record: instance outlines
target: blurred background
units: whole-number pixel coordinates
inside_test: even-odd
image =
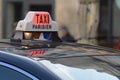
[[[70,33],[78,43],[83,43],[99,45],[103,46],[112,47],[116,44],[118,44],[118,40],[120,36],[120,0],[0,0],[0,38],[10,38],[14,30],[16,23],[17,22],[21,19],[23,19],[28,11],[48,11],[51,15],[53,19],[57,21],[59,27],[66,26],[68,29]]]

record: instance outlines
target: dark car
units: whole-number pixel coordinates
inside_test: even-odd
[[[1,40],[0,47],[0,79],[5,80],[82,80],[120,80],[120,51],[104,47],[97,46],[93,45],[66,43],[61,42],[41,41],[35,41],[37,40],[29,41],[24,40],[20,43],[16,42],[10,42],[10,40]],[[17,56],[20,55],[24,56],[25,57]],[[7,78],[6,76],[7,74]]]
[[[0,51],[0,79],[3,80],[60,80],[60,78],[48,69],[43,65],[39,63],[39,64],[33,60],[28,58],[19,56],[14,54],[9,53]]]

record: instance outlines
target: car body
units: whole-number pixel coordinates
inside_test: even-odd
[[[34,61],[31,59],[30,59],[16,55],[4,52],[0,52],[0,79],[5,80],[60,80],[59,78],[44,66],[43,65],[39,63],[39,65]]]
[[[91,78],[87,79],[83,79],[86,80],[96,80],[94,79],[100,80],[119,80],[120,78],[120,51],[115,50],[113,49],[97,46],[93,45],[69,43],[58,42],[46,41],[35,41],[37,40],[29,41],[24,40],[20,43],[14,42],[9,41],[11,40],[1,40],[0,43],[0,61],[7,63],[9,65],[11,65],[23,70],[29,74],[30,74],[36,78],[39,80],[78,80],[86,77],[87,78],[86,76],[88,76]],[[76,73],[81,69],[87,73],[82,73],[83,74],[85,75],[84,77],[79,75],[77,77],[74,75],[75,74],[81,74],[81,73]],[[69,74],[70,76],[68,76],[68,71],[67,73],[62,71],[61,70],[61,69],[70,71],[74,71],[72,72],[70,72]],[[102,74],[102,77],[100,78],[94,76],[97,76],[96,73]],[[86,74],[90,74],[92,70],[96,74],[91,74],[91,77],[88,75]],[[105,78],[104,74],[109,76],[112,79],[106,78],[108,79]],[[24,57],[19,56],[17,55],[21,55]],[[74,73],[73,72],[75,73],[73,74],[70,74],[70,73]],[[85,71],[87,70],[88,72]],[[88,71],[91,70],[90,72]],[[32,52],[32,56],[31,54]]]

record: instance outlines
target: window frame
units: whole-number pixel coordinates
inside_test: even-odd
[[[40,80],[31,74],[17,67],[7,63],[3,62],[0,61],[0,66],[4,66],[5,67],[16,71],[32,79],[33,80]]]

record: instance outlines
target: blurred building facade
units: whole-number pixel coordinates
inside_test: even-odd
[[[117,6],[116,1],[118,0],[68,0],[57,0],[56,19],[59,23],[60,27],[62,25],[67,25],[69,28],[71,32],[76,39],[80,39],[77,41],[81,43],[98,44],[106,46],[112,46],[118,37],[120,37],[120,31],[119,33],[120,27],[119,28],[120,24],[119,19],[120,14],[120,10]]]
[[[76,39],[78,39],[78,42],[83,43],[87,43],[94,44],[103,43],[107,44],[111,43],[111,44],[118,38],[116,37],[120,37],[120,24],[119,20],[120,14],[120,8],[119,10],[117,3],[116,5],[117,0],[0,0],[0,38],[7,38],[11,36],[13,29],[13,23],[19,21],[19,20],[24,18],[25,14],[29,11],[47,11],[51,14],[53,19],[57,21],[59,26],[65,25],[66,27],[67,25],[71,33],[75,38]]]
[[[59,22],[60,26],[65,25],[67,25],[70,29],[70,30],[77,40],[78,38],[79,40],[79,42],[84,43],[89,43],[88,40],[89,42],[88,38],[91,37],[92,37],[92,38],[97,36],[96,31],[97,33],[96,29],[97,30],[99,19],[99,0],[69,0],[71,1],[65,0],[58,0],[57,3],[57,14],[56,12],[57,16],[57,21]],[[63,15],[61,16],[58,15]],[[63,6],[60,6],[61,5]]]

